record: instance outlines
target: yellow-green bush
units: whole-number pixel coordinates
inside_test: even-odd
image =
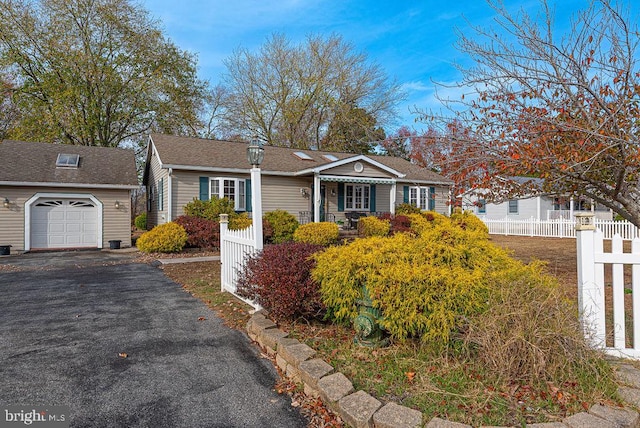
[[[310,223],[299,226],[295,231],[293,235],[294,242],[300,242],[319,245],[325,245],[325,246],[333,244],[337,242],[339,235],[339,228],[337,224],[330,222],[321,222],[317,223]]]
[[[368,288],[374,306],[382,310],[384,318],[381,324],[395,338],[420,337],[425,341],[443,344],[449,341],[452,332],[461,326],[466,317],[484,310],[488,296],[495,281],[496,275],[507,269],[517,268],[520,263],[508,257],[505,251],[491,244],[486,236],[479,231],[463,229],[446,217],[436,215],[429,220],[420,213],[420,234],[414,237],[407,234],[398,234],[391,237],[371,237],[357,240],[348,245],[330,248],[316,256],[317,264],[312,273],[313,278],[321,284],[321,293],[329,314],[337,321],[349,321],[357,315],[356,299],[361,298],[363,284]]]
[[[368,237],[375,236],[385,236],[389,235],[390,229],[390,221],[385,219],[380,219],[371,215],[366,217],[361,217],[358,222],[358,231],[360,236]]]
[[[165,253],[182,251],[187,241],[187,234],[184,228],[178,224],[173,222],[169,222],[155,227],[151,230],[142,234],[136,242],[136,246],[140,251],[149,253],[154,252],[161,252]]]
[[[476,215],[469,211],[461,212],[458,210],[451,215],[451,219],[454,223],[458,224],[461,228],[474,230],[481,231],[488,234],[488,229],[485,223],[476,216]]]
[[[228,227],[231,230],[240,230],[245,229],[252,225],[252,219],[248,217],[247,213],[243,213],[236,216],[230,217]]]
[[[433,229],[435,227],[444,223],[449,224],[451,219],[443,215],[433,211],[427,211],[429,212],[418,213],[420,214],[412,213],[405,215],[409,218],[411,225],[411,229],[414,233],[421,234],[427,230]]]

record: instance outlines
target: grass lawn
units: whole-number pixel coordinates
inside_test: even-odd
[[[438,355],[412,341],[378,349],[364,348],[353,344],[353,330],[349,327],[311,322],[300,322],[279,326],[295,337],[316,349],[321,357],[352,380],[356,389],[365,390],[383,402],[391,401],[420,410],[431,417],[437,416],[473,425],[502,425],[519,426],[525,423],[558,421],[571,414],[584,410],[596,402],[615,405],[615,386],[606,367],[602,368],[603,378],[573,379],[561,379],[551,382],[508,384],[474,362]],[[220,271],[218,263],[190,263],[163,266],[164,273],[220,313],[229,326],[242,329],[248,319],[248,306],[228,294],[220,292]],[[534,259],[547,261],[548,271],[559,279],[565,293],[572,300],[576,301],[576,242],[572,239],[491,236],[491,240],[497,245],[510,249],[514,257],[527,262]],[[313,426],[336,426],[340,423],[324,413],[323,422]]]

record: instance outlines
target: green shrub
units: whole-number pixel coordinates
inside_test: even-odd
[[[187,241],[188,237],[184,228],[178,224],[173,222],[169,222],[155,227],[150,231],[143,233],[136,242],[137,247],[140,251],[149,253],[154,252],[160,252],[165,253],[182,251]]]
[[[329,314],[337,321],[349,321],[357,315],[356,299],[362,298],[362,287],[366,286],[372,298],[374,307],[380,308],[385,316],[381,324],[394,338],[420,337],[425,342],[445,344],[450,340],[452,333],[462,327],[464,320],[469,316],[484,310],[488,296],[497,274],[518,264],[515,260],[509,258],[506,252],[490,243],[488,237],[477,231],[463,229],[444,216],[429,218],[419,215],[427,225],[422,225],[421,233],[415,237],[405,234],[397,234],[389,238],[375,237],[360,239],[344,246],[332,247],[316,256],[317,264],[312,273],[313,278],[321,284],[321,293]]]
[[[135,227],[139,230],[146,230],[147,228],[147,213],[145,212],[135,217],[134,222]]]
[[[402,203],[397,206],[395,210],[395,214],[398,215],[419,214],[421,213],[421,209],[415,206],[408,203]]]
[[[451,220],[462,228],[480,231],[488,234],[488,229],[485,223],[476,216],[476,215],[469,211],[462,212],[454,212],[451,216]]]
[[[248,213],[242,213],[230,218],[229,221],[228,228],[231,230],[240,230],[245,229],[252,225],[252,219],[248,217]]]
[[[339,229],[338,225],[332,222],[320,222],[318,223],[310,223],[299,226],[296,230],[293,237],[294,241],[325,246],[333,244],[337,242],[339,235]]]
[[[324,308],[319,293],[318,284],[311,279],[310,272],[315,263],[311,256],[323,247],[304,243],[288,243],[269,245],[256,255],[248,259],[244,267],[240,272],[237,289],[239,295],[257,302],[268,311],[270,315],[279,320],[293,320],[299,317],[303,317],[308,319],[323,316]]]
[[[361,217],[358,222],[358,229],[359,235],[364,237],[379,236],[385,236],[389,235],[391,223],[390,220],[377,218],[378,217],[368,216],[366,217]]]
[[[219,221],[219,217],[221,213],[229,214],[231,219],[237,215],[235,211],[234,202],[229,200],[228,198],[219,198],[214,196],[208,201],[204,201],[195,199],[183,207],[184,214],[188,216],[203,218],[210,220]]]
[[[295,232],[299,225],[299,223],[295,217],[287,211],[281,210],[277,210],[265,213],[263,219],[266,224],[264,228],[265,234],[265,240],[270,243],[280,243],[292,241]]]

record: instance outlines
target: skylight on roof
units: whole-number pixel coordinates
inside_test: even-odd
[[[79,154],[67,154],[59,153],[56,162],[56,167],[62,167],[77,168],[79,161]]]
[[[335,155],[329,154],[326,154],[322,155],[324,158],[330,161],[335,161],[339,160]]]
[[[294,155],[303,160],[313,160],[313,158],[304,152],[296,151],[295,153],[294,151]]]

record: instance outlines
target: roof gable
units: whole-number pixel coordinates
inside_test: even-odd
[[[135,155],[133,150],[110,148],[40,143],[6,140],[0,143],[0,159],[8,160],[0,170],[0,183],[7,182],[18,184],[33,183],[70,184],[121,187],[136,187],[138,182],[135,161]],[[69,155],[66,165],[57,165],[60,154]]]

